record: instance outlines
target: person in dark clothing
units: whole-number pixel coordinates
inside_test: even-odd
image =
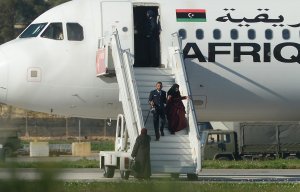
[[[147,130],[148,129],[144,128],[141,130],[141,134],[137,137],[131,156],[136,159],[135,160],[138,165],[138,169],[139,168],[135,176],[138,178],[149,179],[151,175],[150,153],[150,144],[151,138],[148,134],[147,136]]]
[[[146,14],[147,14],[146,20],[144,24],[144,30],[145,46],[146,57],[147,55],[146,61],[149,63],[145,66],[153,67],[157,67],[158,65],[157,63],[156,46],[159,33],[157,32],[159,31],[158,26],[154,12],[152,10],[148,10]]]
[[[167,94],[168,95],[167,98],[166,113],[168,121],[168,128],[171,134],[175,134],[175,132],[179,131],[187,127],[187,123],[185,115],[186,114],[184,104],[183,106],[182,100],[184,99],[188,99],[188,97],[186,96],[181,96],[180,92],[179,91],[179,86],[178,84],[174,84],[169,90]]]
[[[152,109],[154,109],[153,112],[153,120],[156,138],[156,141],[158,141],[160,137],[159,130],[159,117],[161,120],[161,124],[160,128],[161,136],[164,136],[164,132],[165,120],[166,120],[165,115],[165,109],[164,105],[166,104],[166,92],[162,90],[162,82],[157,82],[156,85],[156,89],[150,92],[149,99],[149,103]]]

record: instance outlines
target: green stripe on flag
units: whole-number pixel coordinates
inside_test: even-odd
[[[177,18],[177,22],[206,22],[206,18]]]

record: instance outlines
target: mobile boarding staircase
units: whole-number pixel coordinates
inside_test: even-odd
[[[165,136],[161,136],[159,141],[155,141],[155,135],[152,114],[149,115],[149,108],[148,99],[150,91],[154,89],[157,81],[162,81],[163,85],[163,89],[167,91],[175,82],[180,85],[180,90],[183,95],[191,95],[182,56],[181,43],[177,33],[172,34],[173,38],[173,45],[169,47],[170,59],[170,65],[166,68],[133,68],[133,63],[132,56],[128,50],[122,50],[119,37],[117,31],[115,31],[107,44],[102,47],[108,54],[108,58],[112,58],[119,89],[119,99],[122,104],[124,114],[118,115],[116,132],[115,151],[100,151],[100,168],[104,170],[104,176],[110,178],[114,176],[115,169],[119,167],[122,178],[128,179],[130,171],[129,165],[129,161],[135,141],[140,132],[143,127],[147,128],[148,133],[151,137],[150,151],[151,167],[152,174],[159,173],[170,173],[172,177],[177,177],[181,174],[187,174],[188,179],[193,180],[198,179],[197,175],[201,170],[201,147],[199,134],[192,99],[183,101],[186,108],[186,115],[188,122],[188,128],[179,132],[171,136],[166,126],[164,130]]]

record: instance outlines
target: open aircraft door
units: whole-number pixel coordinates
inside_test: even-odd
[[[133,12],[132,3],[127,1],[115,1],[113,2],[102,2],[101,4],[102,22],[102,33],[103,37],[107,37],[111,35],[114,29],[117,29],[120,37],[120,41],[122,49],[130,49],[131,53],[133,54],[134,49],[133,48],[134,43],[133,22]]]

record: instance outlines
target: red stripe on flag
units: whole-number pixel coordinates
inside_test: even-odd
[[[191,12],[196,13],[204,13],[207,11],[204,9],[176,9],[176,12],[179,13]]]

